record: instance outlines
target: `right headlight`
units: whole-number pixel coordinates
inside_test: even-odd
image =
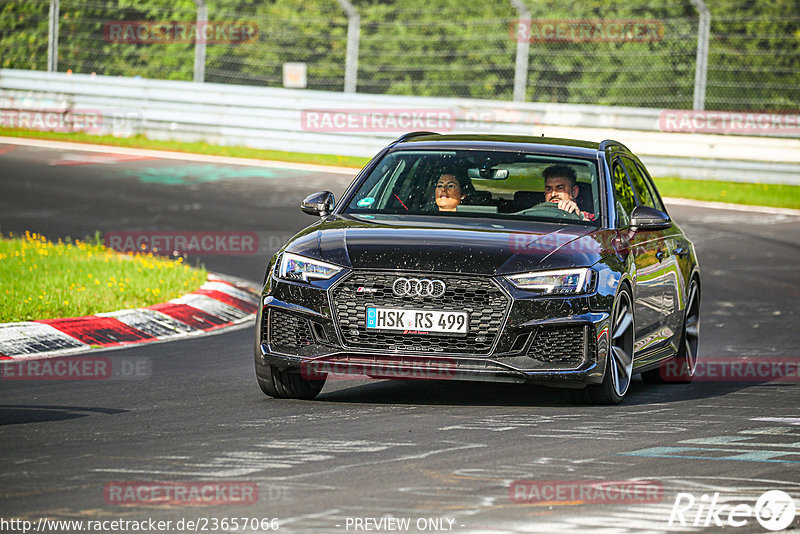
[[[580,268],[578,269],[570,269],[546,271],[531,272],[507,276],[505,278],[517,288],[533,291],[537,291],[543,294],[579,294],[587,292],[592,284],[594,270],[587,268]]]
[[[289,280],[301,280],[307,282],[312,279],[329,279],[338,273],[342,271],[343,268],[323,261],[305,257],[296,254],[288,253],[284,253],[281,258],[277,271],[278,278]]]

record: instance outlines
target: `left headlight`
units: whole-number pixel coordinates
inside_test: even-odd
[[[533,291],[537,291],[543,294],[579,294],[587,292],[592,285],[594,271],[588,267],[587,268],[573,269],[532,272],[506,276],[506,279],[518,288]]]
[[[278,271],[278,277],[289,280],[300,280],[308,282],[309,280],[316,279],[322,280],[331,278],[343,269],[338,266],[318,260],[305,257],[290,253],[283,253]]]

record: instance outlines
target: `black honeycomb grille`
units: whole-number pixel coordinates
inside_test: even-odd
[[[533,341],[527,353],[539,366],[544,368],[561,369],[576,368],[586,360],[587,344],[591,354],[594,341],[589,326],[575,326],[540,328],[536,333]]]
[[[314,343],[311,328],[308,320],[288,313],[272,310],[269,311],[269,332],[271,349],[292,353],[296,352],[298,348],[308,346]]]
[[[502,323],[509,305],[509,298],[488,278],[439,275],[372,273],[354,272],[332,291],[333,305],[344,343],[347,347],[403,351],[412,351],[419,354],[445,352],[471,354],[488,354],[502,327]],[[366,307],[380,307],[458,311],[466,311],[470,316],[467,336],[419,335],[370,331],[366,331]],[[392,293],[392,284],[399,277],[415,277],[442,280],[446,285],[446,292],[440,298],[398,297]]]

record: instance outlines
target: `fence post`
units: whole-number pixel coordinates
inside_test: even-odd
[[[197,7],[197,20],[195,28],[195,47],[194,68],[193,81],[201,83],[205,81],[206,45],[205,38],[208,19],[208,12],[206,0],[194,0]]]
[[[338,0],[339,4],[346,13],[348,18],[348,25],[345,70],[344,93],[355,93],[357,85],[358,66],[360,31],[360,16],[355,8],[349,0]]]
[[[513,101],[518,102],[522,102],[526,100],[526,92],[528,72],[529,56],[529,48],[530,44],[527,31],[522,37],[520,30],[520,26],[525,20],[530,25],[530,12],[524,4],[522,0],[510,0],[513,7],[516,8],[518,15],[517,26],[515,34],[517,43],[516,48],[515,74],[514,78]]]
[[[709,46],[710,20],[711,16],[704,0],[691,0],[693,5],[697,8],[699,14],[698,37],[695,80],[693,106],[693,110],[703,110],[705,101],[708,61]]]
[[[59,10],[60,12],[59,0],[50,0],[49,15],[48,47],[47,70],[49,72],[57,72],[58,61],[59,19]]]

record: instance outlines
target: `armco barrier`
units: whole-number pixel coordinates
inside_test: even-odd
[[[522,103],[482,100],[340,93],[246,86],[0,69],[0,125],[8,125],[13,118],[43,110],[53,113],[100,113],[104,120],[95,131],[123,136],[141,133],[155,139],[200,140],[223,145],[238,145],[275,150],[361,156],[370,156],[404,131],[425,129],[426,122],[399,124],[395,132],[384,124],[374,127],[329,122],[324,129],[309,120],[309,110],[338,110],[343,117],[357,118],[370,111],[394,110],[396,116],[404,110],[442,117],[433,132],[538,135],[596,140],[612,138],[623,142],[641,157],[653,174],[746,181],[800,184],[800,140],[783,135],[755,136],[688,133],[667,133],[660,131],[661,110],[561,104]]]

